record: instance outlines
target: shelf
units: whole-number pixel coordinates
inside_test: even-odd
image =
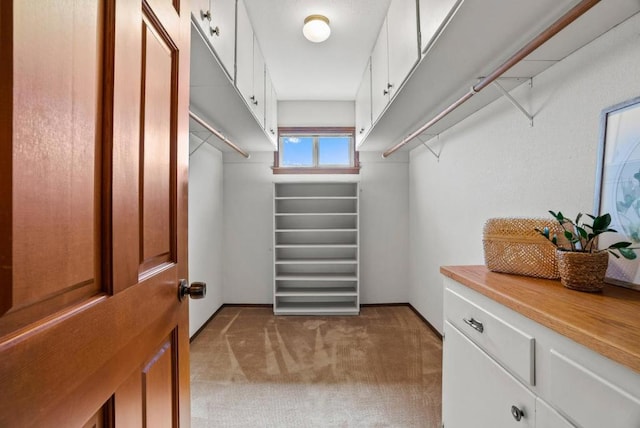
[[[274,314],[304,315],[359,314],[359,256],[358,252],[359,216],[359,183],[274,183],[274,285]]]
[[[285,232],[357,232],[357,229],[276,229],[275,231],[276,233]]]
[[[307,212],[303,213],[292,213],[288,212],[286,213],[276,213],[275,216],[357,216],[357,212],[341,212],[321,213],[311,213]]]
[[[352,302],[284,302],[277,304],[274,308],[275,314],[302,315],[312,314],[319,315],[356,315],[360,312],[358,306]]]
[[[277,264],[356,264],[359,262],[355,259],[281,259],[274,262]]]
[[[294,274],[279,274],[275,276],[275,281],[357,281],[357,275],[353,274],[330,274],[326,273],[318,274],[307,273],[303,274],[298,273]]]
[[[356,244],[276,244],[274,248],[292,248],[296,249],[309,248],[316,248],[320,249],[331,248],[356,248],[359,246]]]
[[[353,297],[357,296],[357,290],[355,286],[351,287],[311,287],[307,288],[299,287],[277,287],[275,295],[278,297],[287,297],[310,296],[328,296]]]
[[[357,196],[294,196],[292,197],[275,197],[276,200],[357,200]]]

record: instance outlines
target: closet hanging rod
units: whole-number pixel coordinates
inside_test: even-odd
[[[474,95],[483,89],[535,50],[602,0],[583,0],[571,9],[517,52],[501,65],[475,85],[470,88],[468,92],[418,129],[410,134],[394,146],[390,147],[383,153],[382,157],[386,158],[398,150],[439,121],[465,102]]]
[[[238,153],[244,157],[248,159],[251,155],[245,151],[235,144],[229,140],[220,132],[211,126],[201,118],[190,110],[189,111],[189,116],[226,144]]]

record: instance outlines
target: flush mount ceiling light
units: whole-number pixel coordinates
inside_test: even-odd
[[[329,24],[329,19],[322,15],[311,15],[306,17],[304,21],[303,32],[304,36],[310,41],[315,43],[319,43],[324,41],[330,36],[331,30]]]

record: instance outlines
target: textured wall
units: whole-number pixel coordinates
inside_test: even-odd
[[[360,230],[361,252],[360,257],[361,303],[408,302],[408,212],[409,166],[407,153],[402,153],[392,161],[382,161],[380,153],[361,153],[362,170],[360,175],[273,175],[270,168],[273,162],[273,153],[252,153],[251,159],[246,160],[232,154],[224,155],[224,249],[224,303],[272,303],[273,273],[273,218],[272,186],[274,181],[359,181],[361,189]]]
[[[189,281],[205,281],[207,285],[207,294],[205,298],[200,300],[190,300],[190,335],[194,334],[222,304],[222,229],[223,225],[222,192],[222,153],[208,144],[204,144],[190,156],[189,175]],[[192,150],[196,148],[192,143]]]
[[[482,227],[487,218],[501,216],[548,216],[547,210],[551,209],[573,214],[579,211],[592,212],[601,109],[640,95],[640,80],[637,73],[640,68],[640,15],[636,15],[536,77],[532,89],[526,84],[511,92],[535,116],[534,127],[503,97],[441,135],[439,142],[442,152],[439,162],[423,147],[413,149],[410,159],[410,302],[435,326],[442,332],[442,278],[439,272],[440,265],[483,264]]]

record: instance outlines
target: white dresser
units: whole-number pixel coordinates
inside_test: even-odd
[[[566,289],[558,282],[490,272],[483,266],[442,267],[441,271],[445,276],[444,287],[443,427],[448,428],[557,427],[610,428],[640,428],[640,293],[616,287],[606,287],[602,294],[587,294]]]

